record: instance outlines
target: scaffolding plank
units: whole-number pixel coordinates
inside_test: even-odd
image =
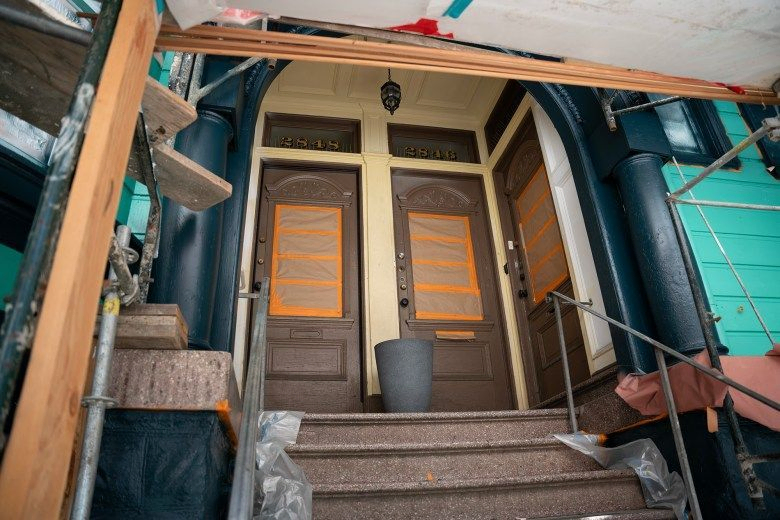
[[[47,289],[43,301],[22,392],[0,474],[0,498],[4,517],[30,519],[55,518],[59,516],[66,484],[90,354],[95,315],[102,284],[110,238],[121,191],[146,75],[158,28],[155,4],[144,0],[128,0],[123,3],[96,94],[56,249]]]
[[[149,133],[150,140],[154,141],[165,140],[174,136],[177,132],[193,123],[197,117],[196,109],[173,92],[167,88],[151,78],[147,77],[143,100],[143,107],[144,117]]]
[[[85,48],[81,45],[43,34],[0,20],[0,108],[55,136],[59,134],[60,120],[65,114],[85,56]]]
[[[167,197],[194,211],[200,211],[208,208],[230,197],[232,190],[232,185],[203,167],[194,161],[166,145],[155,148],[154,157],[158,166],[157,179],[162,193]]]

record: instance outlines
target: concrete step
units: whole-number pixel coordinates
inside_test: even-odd
[[[644,509],[645,504],[637,478],[632,470],[601,470],[581,472],[502,478],[480,478],[449,481],[386,483],[314,484],[313,517],[319,520],[336,519],[386,520],[401,519],[517,519],[558,515],[566,517],[591,516],[600,511],[610,511],[614,514]]]
[[[570,448],[551,437],[534,439],[505,441],[442,443],[339,445],[322,446],[304,445],[294,445],[287,448],[287,452],[298,465],[302,467],[310,482],[328,484],[412,482],[449,482],[477,477],[484,478],[510,478],[535,475],[546,475],[599,470],[600,466],[592,459]]]
[[[456,412],[417,413],[397,414],[305,414],[297,442],[304,445],[345,445],[442,443],[510,441],[545,437],[552,433],[569,433],[566,409],[544,409],[525,411]]]

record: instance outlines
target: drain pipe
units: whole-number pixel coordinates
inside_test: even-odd
[[[91,394],[82,398],[82,405],[88,408],[74,501],[70,516],[70,520],[88,520],[91,508],[104,422],[105,409],[116,404],[114,400],[106,396],[111,367],[120,303],[119,286],[116,271],[111,267],[109,271],[109,287],[105,294],[99,332]],[[131,232],[127,226],[118,226],[116,236],[119,247],[123,250],[129,245]]]

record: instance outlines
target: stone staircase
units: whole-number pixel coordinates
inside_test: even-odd
[[[647,510],[645,506],[638,480],[632,471],[604,471],[591,459],[558,443],[550,434],[569,431],[566,411],[557,409],[524,411],[405,414],[306,414],[296,444],[287,448],[288,453],[304,470],[314,489],[314,516],[316,520],[339,519],[553,519],[576,518],[622,519],[674,519],[671,510]]]

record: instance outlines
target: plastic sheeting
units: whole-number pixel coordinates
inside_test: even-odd
[[[295,464],[284,451],[285,446],[295,444],[304,412],[275,411],[262,413],[259,422],[259,437],[256,447],[256,497],[254,520],[310,520],[312,516],[312,487],[306,478],[302,469]]]
[[[542,164],[514,202],[520,219],[519,226],[529,264],[527,272],[530,280],[531,295],[535,304],[544,300],[549,291],[554,290],[568,275],[568,269],[557,219],[545,169]]]
[[[469,220],[468,216],[447,215],[409,212],[408,216],[413,270],[415,306],[415,317],[419,319],[478,320],[483,318],[481,296],[477,278]]]
[[[340,317],[342,312],[342,208],[335,207],[277,204],[275,208],[269,315],[281,316]]]
[[[730,389],[724,384],[683,363],[679,363],[669,368],[669,378],[679,413],[709,407],[721,407],[728,389],[734,403],[735,411],[740,415],[757,422],[775,431],[780,431],[780,413],[737,390]],[[774,400],[780,401],[780,385],[777,378],[780,373],[780,356],[772,355],[763,356],[720,356],[725,375],[750,388],[761,393]],[[651,416],[666,413],[666,406],[658,371],[646,375],[629,374],[621,381],[615,391],[630,406],[642,414]],[[706,366],[711,366],[706,351],[702,351],[693,359]]]
[[[603,467],[609,469],[621,469],[630,468],[634,470],[639,478],[646,504],[651,508],[672,508],[679,520],[685,520],[687,516],[685,511],[687,500],[686,490],[682,478],[675,472],[669,472],[666,461],[653,441],[649,439],[641,439],[613,448],[598,446],[598,436],[578,433],[576,434],[553,434],[557,439],[572,448],[594,459]]]

